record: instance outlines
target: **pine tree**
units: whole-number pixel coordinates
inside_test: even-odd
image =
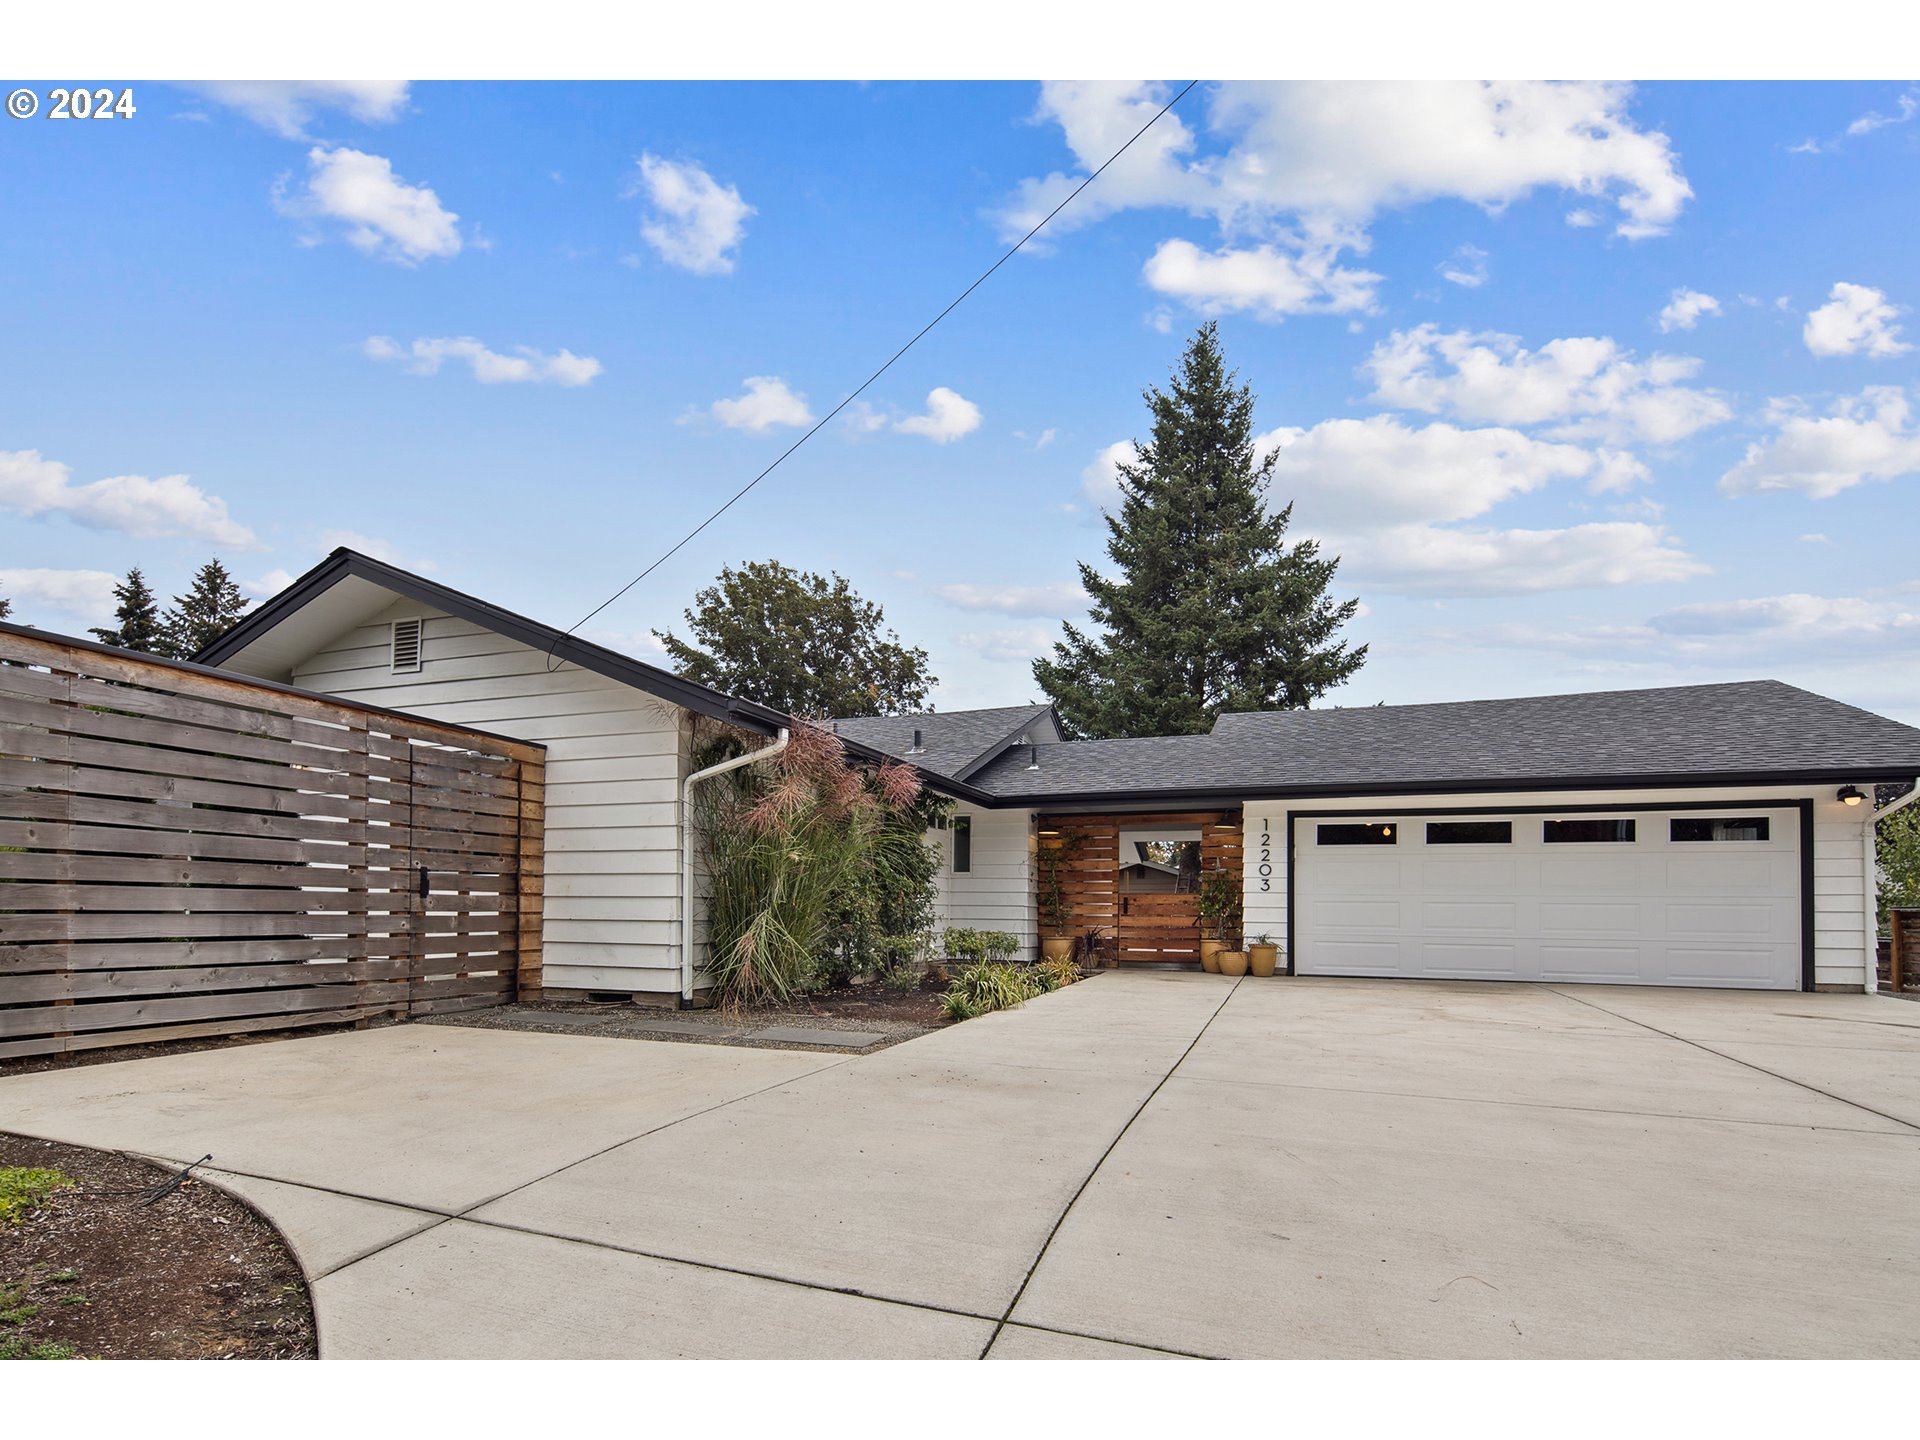
[[[11,613],[11,601],[4,597],[0,597],[0,620],[6,619]]]
[[[1357,599],[1335,604],[1327,595],[1339,558],[1321,556],[1315,541],[1285,542],[1293,505],[1274,510],[1264,503],[1275,457],[1256,458],[1252,391],[1227,370],[1214,323],[1209,322],[1191,340],[1167,389],[1143,392],[1152,417],[1151,438],[1138,449],[1137,463],[1120,466],[1119,513],[1107,516],[1108,550],[1118,578],[1109,579],[1085,563],[1080,568],[1097,634],[1067,624],[1052,658],[1034,661],[1034,676],[1074,735],[1091,738],[1202,733],[1224,710],[1304,707],[1359,670],[1368,650],[1333,639],[1358,608]]]
[[[162,640],[166,648],[155,652],[187,660],[235,624],[250,602],[243,598],[227,570],[216,558],[209,561],[198,570],[187,593],[177,597],[164,618]]]
[[[155,654],[173,654],[167,642],[155,595],[145,580],[140,567],[134,566],[128,571],[124,581],[114,587],[114,594],[118,603],[115,615],[116,625],[111,628],[94,628],[89,632],[104,644]]]

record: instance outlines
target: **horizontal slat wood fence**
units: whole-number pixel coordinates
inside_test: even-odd
[[[0,623],[0,1058],[497,1005],[540,983],[544,756],[543,747]]]

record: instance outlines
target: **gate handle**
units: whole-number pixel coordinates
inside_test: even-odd
[[[419,869],[418,884],[418,894],[420,899],[427,899],[430,895],[430,872],[428,868],[422,865]]]

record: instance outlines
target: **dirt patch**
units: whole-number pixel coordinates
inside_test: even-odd
[[[532,1031],[567,1031],[605,1037],[779,1049],[839,1049],[754,1039],[751,1031],[774,1026],[799,1026],[880,1034],[884,1038],[870,1049],[877,1050],[952,1024],[939,1003],[943,987],[901,990],[875,985],[841,989],[803,998],[786,1005],[681,1011],[668,1007],[636,1005],[630,1002],[603,1003],[552,1001],[517,1004],[428,1019],[418,1023]],[[652,1028],[664,1023],[672,1029]]]
[[[0,1224],[0,1348],[69,1347],[80,1357],[111,1359],[312,1359],[316,1352],[313,1312],[300,1269],[273,1226],[230,1194],[191,1179],[147,1205],[141,1200],[173,1172],[141,1159],[0,1132],[0,1166],[57,1169],[76,1183],[53,1191],[18,1224]]]

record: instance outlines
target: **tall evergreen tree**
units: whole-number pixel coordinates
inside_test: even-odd
[[[114,627],[90,629],[90,633],[104,644],[155,654],[172,654],[158,608],[157,598],[145,580],[140,567],[134,566],[128,571],[124,580],[113,588],[117,603]]]
[[[189,658],[236,623],[250,602],[242,597],[237,586],[218,558],[209,561],[198,570],[187,593],[176,597],[163,622],[163,643],[167,648],[155,652],[183,659]]]
[[[1305,707],[1361,668],[1368,648],[1334,640],[1359,607],[1357,599],[1336,604],[1326,593],[1339,563],[1310,540],[1286,543],[1293,505],[1271,510],[1265,502],[1275,457],[1256,458],[1252,391],[1227,370],[1214,323],[1209,322],[1191,339],[1167,389],[1143,392],[1152,417],[1151,437],[1119,471],[1121,499],[1117,514],[1107,516],[1112,580],[1083,563],[1080,568],[1097,634],[1068,625],[1051,658],[1034,661],[1034,675],[1072,733],[1089,738],[1202,733],[1223,710]]]
[[[860,597],[843,577],[800,572],[772,560],[724,568],[715,583],[697,592],[694,607],[683,612],[693,644],[665,631],[654,631],[680,675],[796,715],[839,718],[904,713],[925,708],[934,677],[928,673],[927,651],[902,645],[896,631],[882,630],[883,608]]]
[[[0,597],[0,619],[7,619],[11,612],[11,601],[4,597]]]

